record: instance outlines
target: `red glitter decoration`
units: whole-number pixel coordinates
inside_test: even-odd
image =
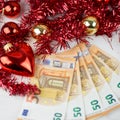
[[[22,82],[21,83],[17,83],[15,78],[12,77],[11,74],[12,73],[6,72],[0,69],[0,87],[1,87],[7,91],[9,91],[10,95],[19,95],[23,96],[27,94],[40,94],[40,91],[37,87],[37,86],[29,84],[26,84]]]
[[[16,1],[7,1],[6,3],[5,1],[4,8],[4,15],[6,15],[8,17],[13,18],[14,16],[14,18],[18,16],[20,13],[21,8],[19,3]]]

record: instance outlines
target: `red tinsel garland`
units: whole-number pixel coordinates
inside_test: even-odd
[[[82,24],[82,20],[87,16],[95,16],[98,20],[100,25],[96,35],[101,35],[105,34],[110,37],[113,31],[117,30],[117,29],[120,24],[120,0],[111,0],[107,3],[103,2],[104,0],[101,3],[96,0],[48,0],[41,1],[37,0],[29,0],[30,8],[31,8],[30,13],[26,16],[23,17],[22,22],[24,25],[28,24],[32,27],[33,25],[38,24],[40,23],[46,25],[51,31],[52,29],[51,36],[47,37],[46,36],[46,35],[39,38],[36,48],[37,48],[37,54],[50,53],[54,52],[55,48],[50,48],[50,44],[54,41],[56,41],[58,46],[67,47],[67,42],[74,38],[81,40],[84,36],[88,36],[85,33],[85,29],[83,25]],[[52,16],[52,19],[49,18]]]
[[[12,78],[11,73],[1,70],[0,71],[0,87],[1,87],[7,91],[9,91],[10,95],[23,95],[36,93],[34,94],[40,94],[40,92],[38,88],[34,85],[28,84],[22,83],[24,82],[18,83],[16,82],[16,78]]]
[[[120,0],[26,0],[26,1],[30,7],[29,13],[27,15],[25,14],[22,15],[20,23],[18,26],[20,27],[20,31],[19,34],[13,37],[9,37],[3,36],[0,32],[0,56],[4,54],[5,50],[4,52],[3,46],[7,43],[16,43],[23,42],[27,40],[29,40],[29,35],[33,26],[37,24],[42,24],[48,27],[49,31],[49,32],[37,38],[38,39],[36,43],[36,51],[35,51],[37,55],[44,54],[50,54],[54,52],[56,52],[58,47],[65,47],[63,48],[69,47],[69,42],[75,40],[78,42],[83,41],[85,42],[85,38],[87,35],[86,31],[86,27],[82,22],[85,17],[93,16],[98,20],[99,24],[99,28],[97,32],[96,31],[96,35],[102,35],[106,34],[109,38],[113,34],[111,33],[117,30],[120,26]],[[16,80],[11,80],[11,74],[10,72],[7,78],[6,76],[7,72],[1,69],[0,72],[0,80],[1,86],[5,86],[6,89],[9,89],[10,93],[15,95],[16,94],[23,94],[23,95],[32,91],[34,93],[37,88],[34,86],[30,85],[26,85],[23,83],[18,84],[14,81]],[[2,0],[0,2],[0,9],[1,13],[5,2],[6,1]],[[18,2],[21,0],[13,0]]]

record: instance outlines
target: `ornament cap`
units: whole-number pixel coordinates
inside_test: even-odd
[[[4,48],[5,52],[10,52],[13,47],[14,46],[10,43],[6,43],[8,44],[4,45],[3,50]]]

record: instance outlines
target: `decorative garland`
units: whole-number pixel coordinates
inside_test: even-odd
[[[30,77],[34,75],[34,59],[35,55],[48,54],[53,53],[57,51],[58,47],[62,47],[65,48],[69,47],[69,42],[75,41],[78,42],[82,41],[86,42],[85,37],[91,35],[106,35],[111,38],[113,32],[118,30],[120,25],[120,0],[28,0],[24,1],[29,5],[29,10],[27,14],[19,15],[22,7],[20,4],[21,0],[12,0],[6,1],[2,0],[0,3],[1,20],[3,15],[11,19],[15,19],[19,16],[21,16],[21,20],[19,24],[12,22],[8,22],[3,25],[1,29],[0,36],[0,86],[4,88],[9,91],[11,95],[22,95],[39,92],[38,88],[29,84],[21,83],[16,82],[16,79],[11,75],[14,74]],[[35,45],[36,45],[35,49],[35,53],[33,53],[31,47],[25,42],[29,40],[31,36],[36,40]]]

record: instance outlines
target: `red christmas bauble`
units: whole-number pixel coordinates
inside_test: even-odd
[[[13,45],[11,43],[7,43],[4,47],[5,52],[6,53],[1,56],[0,57],[0,62],[2,69],[11,73],[18,74],[16,75],[29,76],[33,76],[34,72],[34,55],[32,50],[30,46],[26,43],[21,43]]]
[[[1,30],[1,34],[5,37],[9,37],[8,38],[10,37],[14,37],[20,33],[20,29],[18,25],[16,23],[12,22],[8,22],[4,24]]]
[[[16,1],[7,1],[6,3],[5,1],[4,10],[4,15],[6,15],[6,16],[11,18],[16,17],[19,15],[21,9],[20,4]]]

